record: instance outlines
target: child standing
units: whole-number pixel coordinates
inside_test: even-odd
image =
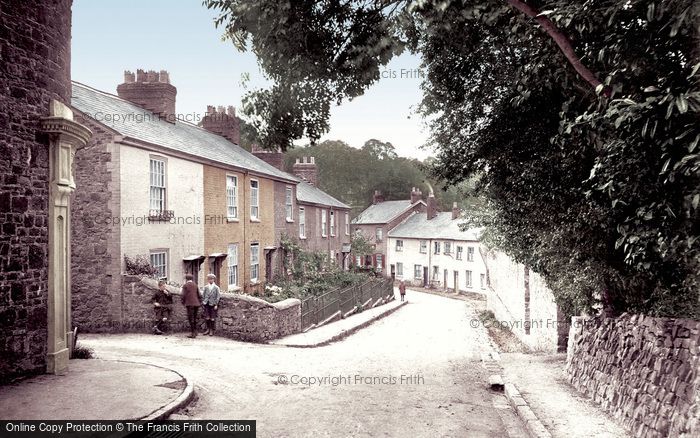
[[[399,286],[399,290],[402,303],[403,302],[405,297],[406,292],[406,288],[405,281],[403,280],[401,280]]]
[[[207,276],[208,284],[203,289],[202,301],[204,312],[204,316],[206,320],[207,328],[203,335],[213,336],[215,329],[215,321],[217,317],[218,309],[218,304],[220,300],[220,289],[215,283],[216,277],[213,273]]]
[[[160,335],[168,331],[168,323],[171,312],[171,308],[173,301],[173,297],[167,289],[166,284],[164,280],[158,280],[158,289],[154,294],[152,300],[154,308],[155,320],[155,324],[153,327],[153,331],[156,335]]]

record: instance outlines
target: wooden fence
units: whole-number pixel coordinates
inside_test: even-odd
[[[317,297],[311,297],[302,301],[301,306],[301,328],[303,330],[328,318],[339,311],[344,314],[359,305],[362,305],[369,300],[375,301],[380,298],[393,295],[393,283],[390,278],[388,279],[372,279],[362,284],[340,289],[333,290]]]

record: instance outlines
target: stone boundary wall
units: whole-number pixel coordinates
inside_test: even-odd
[[[536,351],[553,352],[564,351],[566,347],[569,325],[556,305],[552,291],[547,287],[543,278],[523,265],[514,261],[504,253],[482,247],[480,250],[486,266],[487,276],[487,309],[493,312],[500,325],[508,328],[526,345]]]
[[[220,301],[216,329],[216,335],[244,341],[263,342],[301,332],[301,302],[297,299],[289,299],[276,303],[269,303],[261,299],[249,296],[229,293],[223,293]],[[111,321],[100,320],[93,324],[87,323],[79,327],[80,331],[101,332],[136,332],[151,333],[154,322],[154,313],[151,299],[157,288],[157,281],[149,278],[141,278],[137,276],[123,275],[121,293],[121,318]],[[168,285],[169,290],[173,295],[173,302],[171,318],[171,331],[189,331],[185,307],[180,303],[180,289]],[[199,320],[203,321],[201,310]]]
[[[700,321],[623,314],[616,318],[572,318],[567,359],[567,371],[570,382],[581,392],[591,398],[616,418],[637,437],[657,437],[700,436]]]

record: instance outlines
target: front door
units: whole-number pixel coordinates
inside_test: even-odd
[[[456,293],[458,293],[458,271],[455,270],[454,273],[454,286],[453,286],[455,294]]]
[[[390,272],[392,280],[395,280],[396,273],[395,269],[395,264],[391,264],[390,267]]]
[[[268,283],[272,281],[272,255],[274,251],[275,250],[271,250],[266,252],[265,280]]]
[[[443,274],[444,279],[443,286],[445,290],[448,288],[448,283],[447,285],[448,279],[448,270],[446,269],[444,269],[444,276]]]
[[[428,266],[424,266],[423,269],[423,287],[428,287],[429,281],[429,268]]]

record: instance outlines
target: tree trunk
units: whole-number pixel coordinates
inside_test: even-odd
[[[537,10],[520,0],[507,0],[507,3],[530,17],[535,19],[555,42],[569,62],[580,76],[585,80],[595,89],[603,83],[583,64],[576,54],[567,36],[559,30],[553,22],[546,16],[541,16]],[[606,96],[610,96],[610,91],[608,87],[604,87],[603,91]]]

